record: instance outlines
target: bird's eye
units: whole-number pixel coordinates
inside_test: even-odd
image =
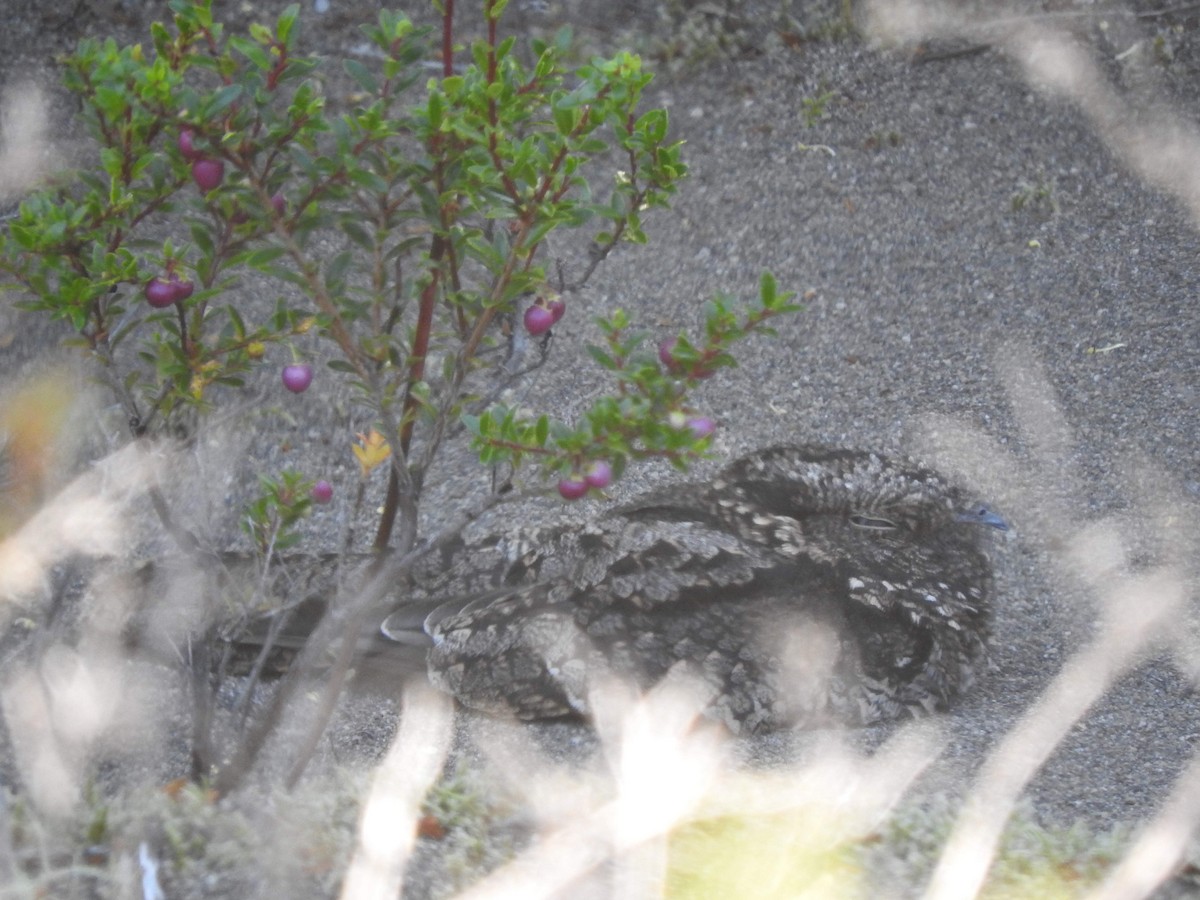
[[[862,514],[853,514],[849,517],[849,521],[856,527],[871,530],[893,530],[898,527],[894,521],[876,516],[870,516]]]

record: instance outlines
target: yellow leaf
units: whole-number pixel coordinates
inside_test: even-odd
[[[356,435],[360,443],[352,446],[352,450],[360,466],[361,474],[364,478],[374,469],[387,460],[391,454],[391,448],[383,437],[377,430],[373,429],[366,435],[360,433]]]
[[[9,532],[37,508],[58,461],[71,444],[72,435],[68,430],[68,419],[75,390],[66,378],[48,376],[33,381],[16,391],[0,409],[0,535]]]

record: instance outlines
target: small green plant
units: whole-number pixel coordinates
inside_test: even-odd
[[[754,896],[769,900],[800,896],[817,885],[825,885],[826,891],[817,888],[814,896],[857,896],[863,878],[849,842],[829,839],[824,815],[803,810],[794,810],[770,816],[741,816],[731,815],[694,821],[677,828],[670,837],[670,859],[667,879],[669,896],[684,898]],[[836,884],[836,894],[827,890]]]
[[[864,148],[868,150],[880,150],[886,148],[892,148],[900,146],[903,142],[903,135],[896,131],[885,129],[880,129],[871,133],[864,142]]]
[[[1053,179],[1048,179],[1041,174],[1033,182],[1021,181],[1011,198],[1011,207],[1013,212],[1029,212],[1045,216],[1054,216],[1058,214],[1060,208],[1055,194],[1056,186]]]
[[[810,0],[798,5],[799,21],[793,14],[793,0],[781,0],[777,18],[786,30],[780,33],[789,35],[791,44],[802,41],[821,42],[839,42],[854,37],[859,31],[853,9],[853,0],[837,0],[833,2],[814,3]]]
[[[811,127],[827,117],[829,104],[837,97],[835,92],[826,90],[815,96],[802,98],[801,103],[802,116],[806,127]]]
[[[1126,850],[1129,839],[1128,829],[1122,826],[1100,833],[1080,823],[1070,826],[1038,824],[1032,806],[1023,806],[1008,826],[982,896],[990,898],[1031,897],[1081,897],[1098,884]],[[919,885],[927,881],[949,835],[958,810],[954,802],[942,795],[923,802],[906,802],[893,812],[878,832],[857,847],[858,864],[880,885],[895,884]]]
[[[266,477],[261,478],[262,493],[250,503],[242,524],[261,558],[268,558],[274,553],[291,548],[300,540],[293,527],[309,512],[317,496],[324,496],[324,491],[316,492],[317,483],[292,470],[285,470],[278,479]]]
[[[744,53],[757,42],[748,27],[749,21],[739,10],[740,0],[725,0],[721,2],[696,4],[685,0],[669,0],[659,6],[659,15],[666,26],[663,31],[669,38],[654,41],[653,55],[667,69],[682,69],[699,65],[706,61],[736,56]]]
[[[1149,46],[1149,57],[1153,63],[1166,69],[1170,69],[1175,63],[1186,33],[1185,26],[1178,24],[1157,28]]]
[[[523,828],[513,828],[515,818],[518,822],[522,812],[516,798],[506,797],[496,785],[485,781],[480,771],[466,767],[461,763],[430,789],[424,801],[424,817],[418,825],[418,834],[427,840],[423,850],[442,874],[441,878],[457,889],[465,889],[487,872],[512,858],[530,837],[528,823]]]
[[[387,466],[388,486],[371,547],[410,562],[420,542],[418,519],[427,471],[449,441],[469,441],[485,464],[514,468],[535,460],[567,500],[607,487],[635,459],[662,458],[681,468],[706,450],[716,424],[693,401],[692,392],[718,369],[734,365],[732,344],[798,307],[764,274],[755,300],[743,309],[722,296],[709,305],[701,338],[679,337],[659,356],[623,311],[593,310],[605,335],[592,357],[613,376],[612,392],[597,399],[576,424],[496,405],[494,399],[546,358],[552,326],[565,316],[586,314],[578,292],[617,244],[647,242],[645,213],[667,205],[687,170],[663,109],[639,109],[650,76],[628,52],[565,70],[569,36],[531,41],[526,65],[498,28],[507,0],[482,3],[484,37],[462,53],[453,40],[453,3],[443,2],[440,35],[388,10],[363,29],[377,56],[342,64],[359,91],[353,109],[334,115],[318,85],[322,60],[299,50],[300,6],[289,6],[275,22],[232,36],[213,18],[211,0],[171,0],[172,23],[153,25],[150,47],[87,39],[66,62],[66,84],[79,98],[99,159],[25,200],[0,237],[0,273],[25,292],[23,307],[71,323],[80,346],[123,406],[132,439],[192,433],[205,414],[232,401],[253,369],[277,365],[283,401],[307,403],[311,384],[323,378],[344,378],[372,427],[354,448],[361,466],[355,513],[372,469]],[[293,528],[313,503],[333,499],[333,485],[292,472],[264,479],[242,522],[264,563],[295,540]],[[579,228],[591,234],[590,263],[572,279],[546,252],[550,235]],[[212,777],[216,753],[201,736],[213,704],[200,701],[193,778]],[[222,785],[234,786],[275,719],[268,715]],[[185,551],[195,545],[158,492],[154,509]],[[241,285],[248,275],[274,285],[274,297],[249,298]],[[205,666],[212,630],[194,636],[193,666]],[[526,369],[510,363],[532,342],[540,359]],[[368,601],[336,620],[348,635]],[[498,502],[509,482],[502,478],[486,503]],[[597,186],[594,173],[608,170],[610,183]],[[321,355],[330,356],[325,373],[313,366]]]

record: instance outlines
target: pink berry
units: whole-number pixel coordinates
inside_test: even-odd
[[[194,144],[194,135],[191,129],[184,128],[179,134],[177,144],[181,153],[186,160],[193,162],[201,158],[201,154],[196,148]]]
[[[155,277],[146,285],[144,293],[149,304],[155,308],[164,308],[173,304],[178,296],[176,286],[168,281]]]
[[[271,204],[277,215],[281,217],[285,214],[286,208],[286,202],[282,193],[276,192],[270,199]]]
[[[686,424],[692,433],[693,437],[698,440],[706,438],[712,435],[716,429],[716,424],[711,418],[703,416],[689,418]]]
[[[584,474],[584,479],[586,483],[590,488],[601,489],[607,486],[611,483],[613,472],[610,464],[605,461],[595,461],[588,466]]]
[[[558,491],[565,500],[572,501],[582,498],[589,491],[590,487],[586,479],[577,474],[560,480],[557,486]]]
[[[201,158],[194,161],[192,165],[192,175],[195,182],[202,191],[208,192],[219,186],[223,182],[224,166],[223,161]]]
[[[677,342],[677,338],[667,338],[660,342],[658,346],[658,356],[661,362],[669,367],[674,366],[676,362],[673,355],[674,348]]]
[[[194,286],[193,281],[182,279],[175,273],[171,273],[169,283],[174,292],[174,299],[178,301],[184,300],[190,297],[194,290]]]
[[[531,306],[525,311],[523,319],[526,330],[532,335],[539,335],[549,330],[555,321],[553,314],[550,310],[542,306]]]
[[[291,364],[284,367],[282,371],[282,380],[286,389],[297,394],[301,393],[308,389],[313,379],[313,370],[310,364]]]
[[[327,480],[320,480],[315,483],[311,490],[311,496],[314,502],[320,504],[328,503],[332,499],[333,493],[333,487]]]
[[[547,310],[552,314],[552,323],[556,324],[564,316],[566,309],[566,304],[561,298],[557,297],[553,299],[549,300],[546,306]]]

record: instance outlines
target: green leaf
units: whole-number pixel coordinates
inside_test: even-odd
[[[249,31],[252,38],[259,43],[264,45],[268,45],[272,42],[273,37],[267,26],[253,21],[249,26]]]
[[[386,195],[388,188],[387,182],[375,173],[364,168],[359,168],[350,172],[350,178],[353,183],[376,195]]]
[[[206,257],[211,257],[214,252],[214,245],[209,232],[203,223],[196,221],[192,221],[189,230],[193,241]]]
[[[774,305],[777,295],[777,288],[776,281],[772,273],[768,271],[764,271],[760,278],[760,296],[763,306],[769,309]]]
[[[242,86],[238,84],[232,84],[221,89],[213,96],[211,104],[206,111],[206,117],[216,117],[240,98],[243,92]]]
[[[277,26],[276,31],[279,41],[285,45],[289,45],[289,39],[299,14],[299,8],[298,4],[291,4],[282,12],[277,21]]]
[[[603,368],[609,370],[615,370],[619,368],[614,358],[599,347],[594,345],[588,345],[587,350],[594,360]]]
[[[244,321],[236,308],[232,305],[227,305],[226,309],[234,329],[235,340],[242,340],[246,333],[246,329]]]
[[[334,286],[342,283],[347,272],[354,259],[353,254],[349,251],[343,251],[335,256],[326,268],[325,277],[326,286],[332,290]]]
[[[657,144],[665,139],[667,131],[667,112],[662,109],[652,109],[645,113],[635,124],[635,129],[647,142]]]
[[[287,253],[286,248],[275,246],[259,248],[246,255],[245,263],[253,268],[262,269],[268,266],[268,265]]]
[[[355,82],[364,91],[372,95],[378,94],[379,88],[376,78],[362,63],[353,59],[346,59],[343,64],[346,71]]]
[[[582,118],[582,111],[574,107],[563,105],[555,105],[553,112],[555,126],[559,133],[565,136],[572,134]]]

